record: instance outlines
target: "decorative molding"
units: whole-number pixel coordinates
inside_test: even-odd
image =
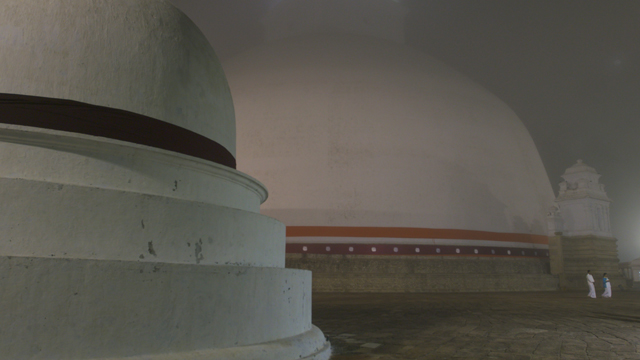
[[[402,255],[423,256],[466,256],[489,257],[520,257],[547,258],[550,250],[544,249],[518,248],[475,246],[435,245],[382,244],[362,244],[326,243],[323,244],[313,243],[306,244],[302,243],[288,243],[286,246],[286,253],[307,254],[342,255],[394,255],[398,256]]]

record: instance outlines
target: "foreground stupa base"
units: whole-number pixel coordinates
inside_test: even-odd
[[[260,206],[267,198],[267,188],[256,180],[236,169],[235,113],[230,91],[221,64],[206,38],[188,18],[166,0],[46,1],[34,6],[22,0],[6,0],[0,12],[0,23],[9,30],[0,39],[0,246],[0,360],[200,360],[225,359],[260,360],[327,359],[330,349],[322,333],[311,324],[311,273],[284,268],[285,225],[260,214]]]
[[[3,310],[0,314],[0,344],[3,359],[49,358],[54,359],[143,359],[150,360],[271,359],[275,360],[298,359],[328,360],[330,350],[322,332],[310,324],[311,274],[305,271],[277,268],[229,266],[211,266],[142,262],[15,257],[2,256],[0,260],[0,300]]]
[[[320,292],[477,292],[500,291],[554,291],[558,289],[558,278],[549,273],[549,259],[532,258],[475,257],[447,256],[422,257],[406,256],[337,255],[300,254],[287,254],[285,265],[289,268],[311,270],[313,274],[313,291]]]
[[[0,325],[0,359],[114,360],[119,359],[172,360],[248,359],[260,360],[327,359],[331,351],[321,332],[311,324],[311,273],[284,268],[285,233],[283,224],[258,213],[260,204],[266,197],[266,190],[258,182],[235,170],[199,159],[149,147],[109,139],[20,126],[4,126],[0,133],[0,157],[4,160],[0,175],[0,227],[5,240],[0,245]],[[23,167],[25,157],[42,166]]]

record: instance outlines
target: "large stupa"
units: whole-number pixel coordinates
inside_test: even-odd
[[[156,360],[265,359],[327,359],[330,351],[321,331],[311,324],[311,275],[308,271],[285,269],[285,228],[280,222],[259,214],[259,206],[268,197],[264,185],[235,169],[235,114],[225,75],[212,48],[197,28],[185,15],[163,0],[44,1],[4,0],[0,12],[0,190],[0,289],[0,359],[143,359]]]
[[[557,288],[557,281],[549,273],[546,210],[555,199],[545,170],[530,135],[515,113],[496,96],[441,62],[401,43],[405,9],[400,3],[388,1],[281,1],[264,20],[267,42],[223,62],[235,103],[238,122],[238,168],[264,181],[271,195],[261,212],[286,223],[288,266],[314,270],[314,289],[321,291],[415,291],[548,290]]]

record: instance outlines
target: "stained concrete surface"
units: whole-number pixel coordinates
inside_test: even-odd
[[[370,293],[313,293],[313,322],[324,331],[333,348],[332,360],[471,359],[516,359],[531,360],[564,359],[640,359],[640,292],[618,291],[614,291],[612,299],[589,299],[586,292],[459,293],[455,294],[433,293],[416,294]]]

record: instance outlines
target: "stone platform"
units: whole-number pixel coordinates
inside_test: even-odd
[[[586,270],[590,270],[595,280],[596,289],[602,289],[602,274],[606,272],[613,289],[627,286],[626,282],[621,273],[617,253],[617,240],[613,238],[606,238],[594,236],[575,236],[571,237],[561,236],[549,237],[549,249],[551,256],[551,273],[559,276],[561,289],[575,290],[583,289],[586,279]]]
[[[287,254],[286,267],[313,271],[313,291],[324,292],[467,292],[490,291],[554,291],[558,289],[558,278],[549,273],[549,259],[529,258],[438,256],[421,257],[411,256],[329,255],[303,254]]]
[[[471,293],[459,294],[430,293],[416,294],[379,293],[372,294],[314,293],[313,322],[322,329],[334,348],[331,360],[398,360],[491,359],[527,360],[576,359],[585,360],[640,359],[640,292],[618,292],[614,289],[613,298],[609,299],[587,297],[587,291],[574,292]]]

